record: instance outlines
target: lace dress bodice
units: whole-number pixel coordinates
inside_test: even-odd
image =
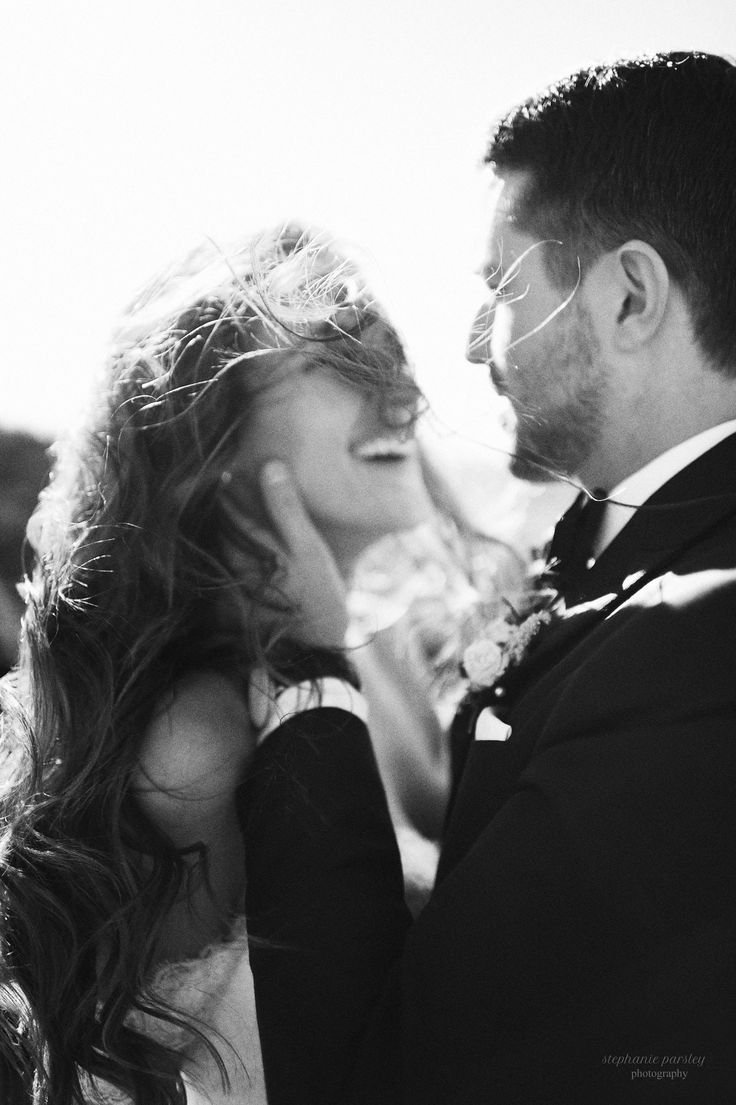
[[[254,987],[250,969],[245,918],[240,918],[233,927],[229,940],[209,946],[195,959],[161,965],[151,983],[149,991],[193,1021],[216,1047],[227,1072],[231,1088],[224,1090],[218,1065],[201,1039],[192,1044],[190,1033],[152,1017],[136,1013],[129,1020],[138,1030],[180,1051],[182,1056],[182,1071],[186,1080],[188,1105],[267,1105],[255,1006]],[[88,1096],[89,1105],[128,1105],[130,1099],[108,1085],[98,1083]]]

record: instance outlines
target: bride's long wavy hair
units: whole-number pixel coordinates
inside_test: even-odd
[[[276,565],[270,552],[235,525],[223,502],[227,473],[248,445],[242,431],[253,395],[266,384],[275,351],[305,348],[355,386],[380,397],[387,422],[397,410],[416,416],[419,396],[394,331],[380,349],[360,343],[361,330],[381,316],[353,265],[321,235],[291,225],[225,252],[205,246],[148,287],[125,314],[88,424],[55,450],[54,470],[27,531],[35,562],[28,580],[19,667],[4,685],[0,763],[0,1088],[3,1104],[73,1105],[101,1078],[145,1105],[181,1105],[185,1097],[175,1054],[135,1028],[135,1011],[178,1022],[176,1014],[145,994],[165,916],[185,879],[184,858],[138,807],[129,787],[146,727],[167,689],[188,672],[206,667],[243,679],[254,662],[276,662],[279,633],[262,629],[265,619],[222,618],[217,611],[246,609],[239,596],[280,609],[287,636],[289,610],[279,599]],[[233,544],[253,567],[245,578],[231,567]]]

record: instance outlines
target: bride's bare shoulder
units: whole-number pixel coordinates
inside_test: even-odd
[[[234,786],[252,749],[253,739],[245,696],[232,680],[220,673],[203,671],[190,674],[181,680],[164,695],[144,735],[140,751],[137,789],[152,787],[183,799],[206,799]]]
[[[192,873],[169,912],[159,951],[161,959],[178,960],[196,955],[202,947],[221,938],[227,920],[242,901],[244,870],[243,846],[237,818],[236,795],[254,745],[245,698],[235,683],[213,671],[189,675],[164,694],[143,736],[132,780],[132,791],[143,813],[177,848],[190,850],[187,861]],[[202,856],[206,855],[206,878],[202,877]]]

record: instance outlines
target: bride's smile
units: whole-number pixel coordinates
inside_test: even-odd
[[[417,526],[428,519],[432,508],[422,474],[414,431],[415,411],[413,405],[383,407],[380,394],[373,394],[327,364],[320,363],[309,349],[286,355],[263,390],[253,398],[251,414],[243,428],[241,457],[237,469],[248,479],[253,479],[265,460],[277,458],[289,464],[310,513],[340,559],[354,555],[371,542],[388,533]],[[361,342],[368,355],[384,348],[386,326],[375,324],[362,335]]]

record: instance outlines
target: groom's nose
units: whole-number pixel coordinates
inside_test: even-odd
[[[470,329],[466,351],[466,359],[472,363],[487,364],[492,360],[491,345],[493,312],[492,307],[489,303],[483,305],[476,314]]]

